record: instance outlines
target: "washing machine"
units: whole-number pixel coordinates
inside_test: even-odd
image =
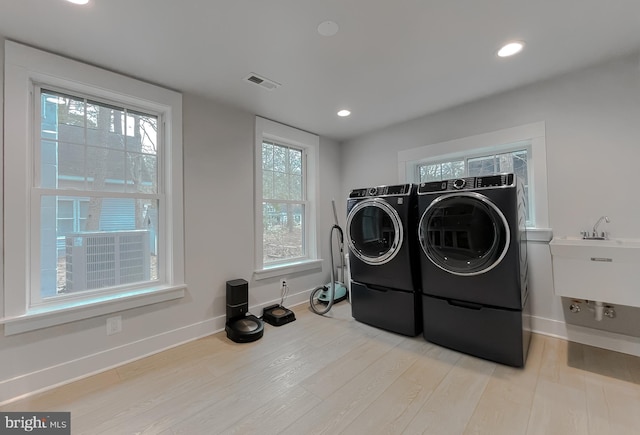
[[[526,246],[526,228],[525,195],[521,180],[512,173],[491,176],[462,178],[419,184],[418,189],[419,216],[418,231],[420,254],[423,330],[424,338],[428,341],[493,361],[519,367],[524,366],[530,339],[527,251]]]
[[[395,185],[356,189],[350,192],[347,204],[347,225],[346,236],[349,252],[352,315],[356,320],[377,327],[404,335],[413,336],[420,334],[422,326],[420,296],[419,287],[420,283],[418,262],[417,223],[418,214],[416,188],[415,184]]]

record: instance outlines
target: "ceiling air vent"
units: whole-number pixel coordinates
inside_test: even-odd
[[[268,90],[272,90],[282,85],[278,83],[258,75],[254,73],[252,73],[244,79],[249,82],[260,86]]]

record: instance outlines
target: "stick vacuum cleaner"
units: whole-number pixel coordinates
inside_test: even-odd
[[[335,204],[335,200],[332,200],[332,204],[335,223],[330,232],[330,239],[329,244],[330,248],[331,270],[331,281],[327,284],[312,290],[310,298],[310,307],[315,312],[322,315],[328,313],[334,303],[347,299],[347,289],[344,284],[344,271],[345,267],[344,258],[344,237],[343,232],[338,223]],[[336,280],[335,274],[333,237],[334,231],[337,231],[338,239],[338,246],[341,260],[340,275],[340,281]],[[320,309],[321,304],[326,306]]]

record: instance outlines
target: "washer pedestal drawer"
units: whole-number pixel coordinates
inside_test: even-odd
[[[373,287],[351,280],[351,296],[352,316],[358,321],[386,330],[408,336],[416,336],[422,331],[419,296],[416,292],[398,290],[377,286]]]
[[[523,367],[525,363],[530,339],[530,328],[525,323],[529,318],[525,311],[495,308],[461,301],[451,300],[422,295],[423,335],[426,340],[458,351],[507,365],[518,367]]]

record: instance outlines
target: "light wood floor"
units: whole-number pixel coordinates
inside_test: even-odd
[[[230,342],[222,332],[3,407],[1,411],[71,411],[72,434],[230,434],[234,433],[335,434],[524,434],[637,434],[640,430],[640,359],[534,334],[525,370],[492,363],[427,343],[422,337],[409,338],[385,332],[352,320],[347,301],[333,308],[330,318],[309,313],[307,306],[296,307],[297,321],[277,328],[266,324],[264,337],[255,343],[239,344]]]

